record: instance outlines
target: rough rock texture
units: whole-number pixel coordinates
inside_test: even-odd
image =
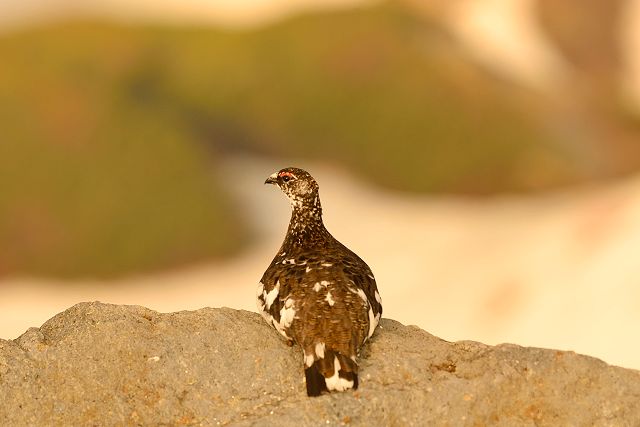
[[[0,341],[0,425],[31,425],[328,425],[565,425],[640,426],[640,372],[607,365],[599,360],[569,352],[505,345],[493,347],[474,342],[449,343],[416,328],[385,319],[367,347],[361,365],[360,390],[308,398],[304,388],[301,351],[296,347],[290,348],[256,313],[223,308],[163,314],[138,306],[119,306],[96,303],[81,303],[52,318],[40,328],[32,328],[15,341]]]

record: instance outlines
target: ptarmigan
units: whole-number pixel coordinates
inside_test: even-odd
[[[365,262],[333,237],[323,224],[318,185],[309,173],[301,169],[289,167],[281,170],[268,177],[264,184],[276,184],[288,197],[292,207],[292,216],[283,244],[261,279],[257,292],[258,308],[265,320],[284,336],[290,344],[296,342],[303,350],[307,391],[308,396],[318,396],[324,391],[356,389],[358,385],[358,354],[366,340],[371,337],[380,319],[382,312],[381,300],[373,274]]]

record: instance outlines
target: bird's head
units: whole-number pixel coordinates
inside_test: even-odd
[[[273,184],[279,187],[289,199],[293,208],[310,208],[319,207],[318,185],[312,176],[307,172],[301,169],[292,167],[288,167],[272,174],[266,179],[265,184]]]

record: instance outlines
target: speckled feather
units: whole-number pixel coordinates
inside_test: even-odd
[[[261,279],[257,294],[257,301],[259,310],[267,322],[278,330],[286,339],[299,345],[303,351],[308,394],[313,397],[325,390],[342,390],[358,387],[358,374],[357,358],[363,344],[373,333],[382,313],[381,301],[372,272],[364,261],[333,237],[324,227],[317,183],[307,172],[296,168],[286,168],[270,176],[265,183],[277,184],[288,197],[292,206],[292,216],[283,244]]]

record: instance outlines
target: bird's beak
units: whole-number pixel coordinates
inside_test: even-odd
[[[277,172],[271,175],[265,180],[265,184],[276,184],[277,182]]]

